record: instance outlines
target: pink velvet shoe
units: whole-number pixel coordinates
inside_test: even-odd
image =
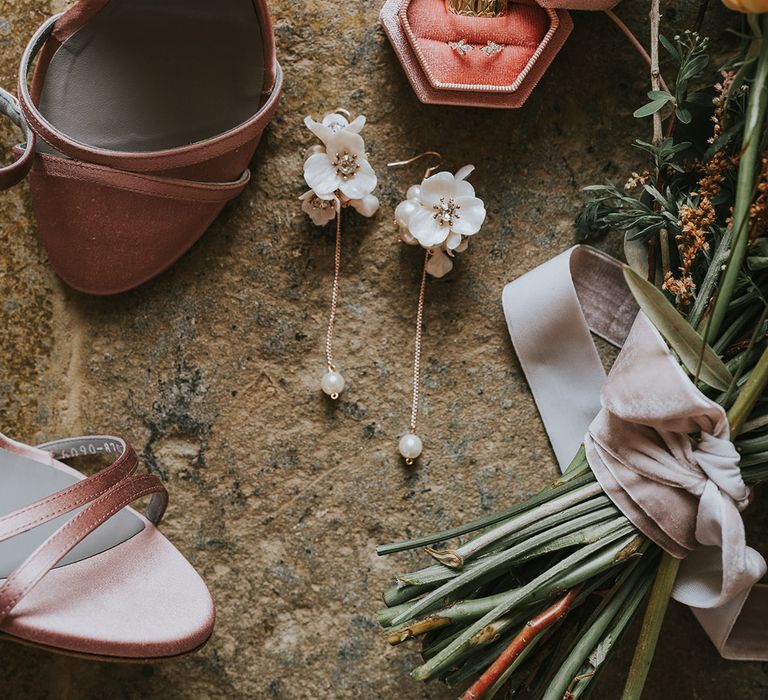
[[[108,436],[94,436],[61,440],[34,448],[0,437],[0,638],[67,654],[112,661],[135,662],[179,657],[200,648],[210,636],[214,622],[214,608],[208,589],[193,568],[156,528],[165,510],[168,495],[159,479],[150,474],[136,475],[138,456],[122,438]],[[112,465],[87,478],[58,460],[88,454],[117,456]],[[143,496],[152,496],[145,517],[127,506]]]
[[[111,294],[128,290],[152,278],[177,260],[205,231],[228,201],[240,194],[250,179],[248,164],[277,106],[283,75],[276,60],[273,30],[265,0],[153,0],[79,0],[70,10],[46,21],[29,43],[21,63],[18,103],[6,93],[0,100],[0,109],[27,130],[26,150],[18,149],[18,162],[0,173],[0,186],[8,186],[31,169],[30,182],[38,229],[53,268],[70,286],[92,294]],[[27,77],[37,56],[31,86]]]

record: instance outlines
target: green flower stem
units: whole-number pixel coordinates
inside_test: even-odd
[[[751,439],[739,441],[737,444],[739,451],[744,456],[764,453],[768,452],[768,434],[763,434]]]
[[[749,215],[754,189],[755,174],[763,132],[768,94],[767,88],[768,78],[768,15],[763,15],[760,19],[760,26],[762,31],[761,46],[754,78],[750,90],[745,120],[743,151],[740,159],[732,227],[734,231],[733,244],[721,286],[714,306],[710,331],[707,339],[717,336],[732,298],[746,255],[749,236]]]
[[[594,481],[570,492],[541,504],[537,507],[512,518],[452,551],[461,562],[486,548],[495,542],[539,520],[564,510],[592,498],[603,494],[602,487]]]
[[[618,565],[624,563],[642,547],[643,541],[638,538],[630,552],[623,544],[605,548],[587,560],[564,572],[545,585],[531,591],[516,602],[516,609],[541,602],[601,575]],[[407,633],[418,627],[421,632],[459,622],[471,622],[489,613],[508,597],[514,589],[488,596],[454,603],[430,613],[427,617],[417,620],[411,620],[396,628],[385,630],[385,634],[398,643],[416,635]],[[379,611],[379,620],[382,625],[391,625],[397,614],[408,609],[405,605],[397,608]],[[427,618],[433,622],[426,622]]]
[[[756,478],[755,475],[758,470],[763,471],[766,465],[768,465],[768,451],[764,451],[762,452],[748,455],[741,459],[742,470],[747,470],[746,474],[744,474],[745,481],[748,477],[754,484]]]
[[[490,623],[507,614],[532,592],[547,584],[574,566],[584,561],[607,546],[620,541],[622,547],[628,547],[638,538],[632,526],[626,526],[596,543],[579,549],[539,575],[523,587],[508,593],[502,602],[482,618],[470,626],[448,647],[424,664],[413,671],[412,676],[418,680],[426,680],[450,666],[454,658],[462,654],[470,644],[474,636]]]
[[[647,592],[649,582],[647,566],[636,567],[621,585],[616,586],[603,606],[597,610],[593,620],[558,671],[541,700],[562,700],[571,684],[579,673],[588,657],[597,647],[609,629],[612,635],[619,636]]]
[[[768,348],[766,348],[752,371],[733,405],[727,414],[732,437],[738,435],[757,402],[762,396],[768,381]]]
[[[559,537],[594,527],[593,539],[596,541],[626,526],[628,522],[623,516],[605,523],[604,518],[613,514],[613,508],[606,509],[579,517],[543,532],[505,551],[489,557],[480,565],[450,580],[415,602],[393,620],[393,624],[400,624],[420,613],[436,602],[460,588],[484,575],[509,569],[512,563],[525,554]]]
[[[665,552],[662,557],[645,614],[640,635],[622,696],[622,700],[640,700],[656,647],[665,615],[671,595],[672,588],[677,577],[680,561]]]
[[[583,447],[582,447],[566,471],[557,482],[530,498],[505,510],[493,514],[461,526],[411,540],[378,547],[377,552],[379,556],[423,547],[442,542],[482,529],[510,518],[549,501],[554,494],[564,494],[586,484],[591,483],[595,481],[587,462]]]
[[[420,586],[416,586],[397,584],[385,591],[383,598],[386,605],[391,608],[407,602],[431,590],[432,586],[428,584]]]
[[[765,307],[756,323],[747,348],[741,357],[733,373],[733,380],[730,387],[721,401],[721,405],[731,406],[735,392],[740,385],[740,381],[748,369],[749,361],[760,338],[765,332],[763,328],[765,322],[768,317],[768,307]],[[749,372],[750,377],[754,369]]]
[[[388,598],[402,603],[428,591],[425,586],[433,587],[445,581],[452,579],[469,570],[473,570],[490,556],[528,539],[533,536],[581,516],[608,507],[613,509],[604,515],[620,516],[619,512],[607,496],[602,495],[577,504],[572,507],[540,520],[497,542],[480,556],[468,562],[459,570],[440,564],[433,565],[411,573],[401,574],[396,577],[398,583],[389,593]],[[415,589],[413,595],[406,592],[411,588]]]
[[[755,318],[759,313],[760,309],[752,307],[747,310],[735,318],[727,327],[718,339],[712,346],[715,351],[718,355],[723,355],[729,347],[738,337],[746,326],[752,322],[756,327]]]

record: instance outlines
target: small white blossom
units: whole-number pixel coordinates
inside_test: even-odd
[[[474,171],[474,166],[469,165],[460,169],[455,175],[448,172],[440,172],[425,179],[422,183],[409,189],[405,200],[398,205],[395,212],[395,218],[400,228],[400,237],[403,242],[412,245],[420,245],[432,253],[427,264],[427,272],[434,277],[442,277],[453,268],[452,256],[467,249],[469,237],[479,232],[486,218],[486,211],[483,201],[476,197],[474,187],[465,179]]]
[[[365,118],[361,116],[350,123],[342,114],[332,114],[326,116],[321,124],[307,117],[304,124],[323,142],[323,148],[315,148],[307,158],[304,165],[304,176],[308,186],[322,199],[338,192],[349,200],[362,200],[373,192],[377,184],[377,177],[367,159],[364,142],[359,133],[365,123]]]
[[[304,194],[299,198],[302,203],[302,210],[307,213],[314,224],[320,226],[325,226],[336,217],[337,207],[340,201],[335,196],[329,199],[320,198],[314,191],[310,190]]]

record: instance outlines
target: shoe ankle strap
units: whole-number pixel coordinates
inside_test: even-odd
[[[24,133],[25,143],[23,153],[9,165],[0,167],[0,190],[8,189],[23,180],[32,166],[35,148],[35,136],[23,116],[17,99],[11,94],[0,88],[0,114],[5,115]]]

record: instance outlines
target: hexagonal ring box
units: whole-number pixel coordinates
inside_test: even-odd
[[[516,108],[521,106],[539,81],[572,30],[573,22],[567,9],[605,10],[616,4],[617,0],[496,0],[496,5],[503,7],[498,16],[470,16],[456,11],[457,4],[468,7],[483,5],[481,0],[387,0],[380,13],[381,22],[418,98],[424,103],[497,108]],[[486,6],[495,4],[484,0]]]

